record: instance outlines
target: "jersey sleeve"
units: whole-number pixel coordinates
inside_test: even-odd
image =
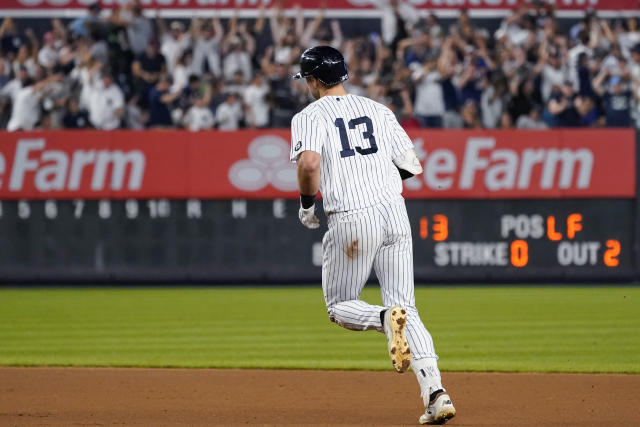
[[[392,145],[392,159],[395,159],[414,147],[413,143],[402,126],[400,125],[395,116],[389,109],[385,109],[385,113],[393,140]]]
[[[307,151],[314,151],[321,155],[326,135],[326,131],[314,120],[305,113],[298,113],[293,117],[291,128],[291,142],[290,161],[295,163],[302,152]]]

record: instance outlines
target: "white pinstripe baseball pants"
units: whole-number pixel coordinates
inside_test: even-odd
[[[331,321],[347,329],[363,331],[373,329],[383,332],[380,316],[381,311],[394,305],[402,305],[407,311],[406,334],[414,361],[425,358],[433,358],[434,364],[437,357],[431,336],[423,324],[415,307],[413,272],[413,260],[411,230],[403,198],[393,202],[382,203],[368,208],[352,211],[328,214],[328,230],[323,239],[323,258],[322,279],[324,296]],[[358,299],[373,267],[380,283],[384,307],[371,305]]]

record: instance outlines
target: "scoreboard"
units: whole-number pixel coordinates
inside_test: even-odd
[[[408,210],[413,226],[416,276],[425,279],[430,276],[466,280],[488,277],[494,280],[557,279],[595,280],[609,278],[620,278],[632,276],[637,266],[636,260],[635,201],[628,199],[587,200],[583,199],[563,199],[559,200],[513,200],[469,201],[455,200],[422,202],[408,201]]]
[[[297,220],[298,201],[292,200],[202,200],[198,199],[56,200],[5,200],[0,203],[0,275],[4,281],[66,281],[173,282],[196,281],[217,282],[320,281],[322,257],[321,240],[326,226],[314,231],[302,227]],[[407,209],[412,227],[416,282],[557,280],[613,280],[633,277],[637,269],[634,199],[562,199],[555,200],[407,200]]]

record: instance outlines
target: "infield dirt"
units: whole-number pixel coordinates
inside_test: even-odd
[[[392,372],[253,370],[101,368],[0,368],[0,426],[78,426],[137,425],[141,426],[262,424],[273,425],[291,424],[350,425],[415,425],[423,409],[414,375],[410,372],[400,375]],[[640,426],[640,375],[460,373],[444,373],[443,377],[459,414],[447,426]]]

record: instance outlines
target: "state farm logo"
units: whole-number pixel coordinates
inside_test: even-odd
[[[289,143],[282,138],[274,135],[264,135],[256,138],[249,144],[248,151],[249,158],[237,161],[230,167],[228,175],[230,182],[237,188],[244,191],[258,191],[270,184],[280,191],[295,191],[298,187],[295,167],[288,161],[289,155]]]
[[[419,7],[423,6],[444,7],[512,7],[518,4],[519,0],[411,0],[407,1],[414,6]],[[145,6],[157,6],[161,7],[172,6],[190,7],[197,6],[224,6],[228,7],[234,4],[237,6],[256,6],[260,3],[259,0],[237,0],[233,1],[225,0],[143,0],[141,3]],[[95,0],[17,0],[18,3],[26,7],[47,6],[70,6],[75,7],[82,6],[86,6],[95,2]],[[599,0],[563,0],[562,5],[566,7],[574,5],[578,6],[597,5]],[[347,0],[347,3],[356,7],[362,7],[372,5],[377,5],[377,2],[372,0]],[[104,7],[116,6],[127,2],[125,0],[101,0],[100,2]],[[275,2],[269,0],[262,0],[262,3],[267,6]]]
[[[133,191],[140,190],[144,175],[146,159],[144,153],[138,150],[125,151],[117,150],[92,149],[86,150],[79,149],[68,152],[55,149],[47,149],[45,139],[40,138],[18,140],[14,157],[9,173],[8,190],[12,192],[18,192],[33,187],[40,192],[59,191],[73,191],[81,189],[83,177],[86,173],[91,176],[90,187],[91,191],[112,190],[128,190]],[[6,161],[4,155],[0,152],[0,189],[4,188],[5,182]]]
[[[141,0],[142,6],[152,6],[165,7],[169,6],[186,7],[192,7],[196,6],[207,7],[216,6],[229,7],[234,4],[237,6],[251,6],[255,7],[262,3],[267,6],[274,2],[270,0],[242,0],[235,0],[235,2],[227,0]],[[64,6],[77,7],[85,7],[96,2],[96,0],[17,0],[18,3],[26,7],[49,6],[60,7]],[[130,0],[98,0],[103,7],[107,7],[118,6],[126,3]]]
[[[560,189],[588,189],[591,183],[594,161],[594,154],[590,149],[582,148],[574,150],[566,148],[524,147],[518,149],[496,148],[496,139],[491,137],[471,137],[467,139],[462,160],[451,149],[439,148],[427,153],[422,139],[415,139],[414,145],[419,158],[424,167],[423,177],[414,177],[404,182],[407,190],[420,190],[424,183],[431,190],[471,190],[484,188],[490,191],[513,190],[528,190],[538,187],[543,190]],[[539,181],[534,181],[539,175]]]

